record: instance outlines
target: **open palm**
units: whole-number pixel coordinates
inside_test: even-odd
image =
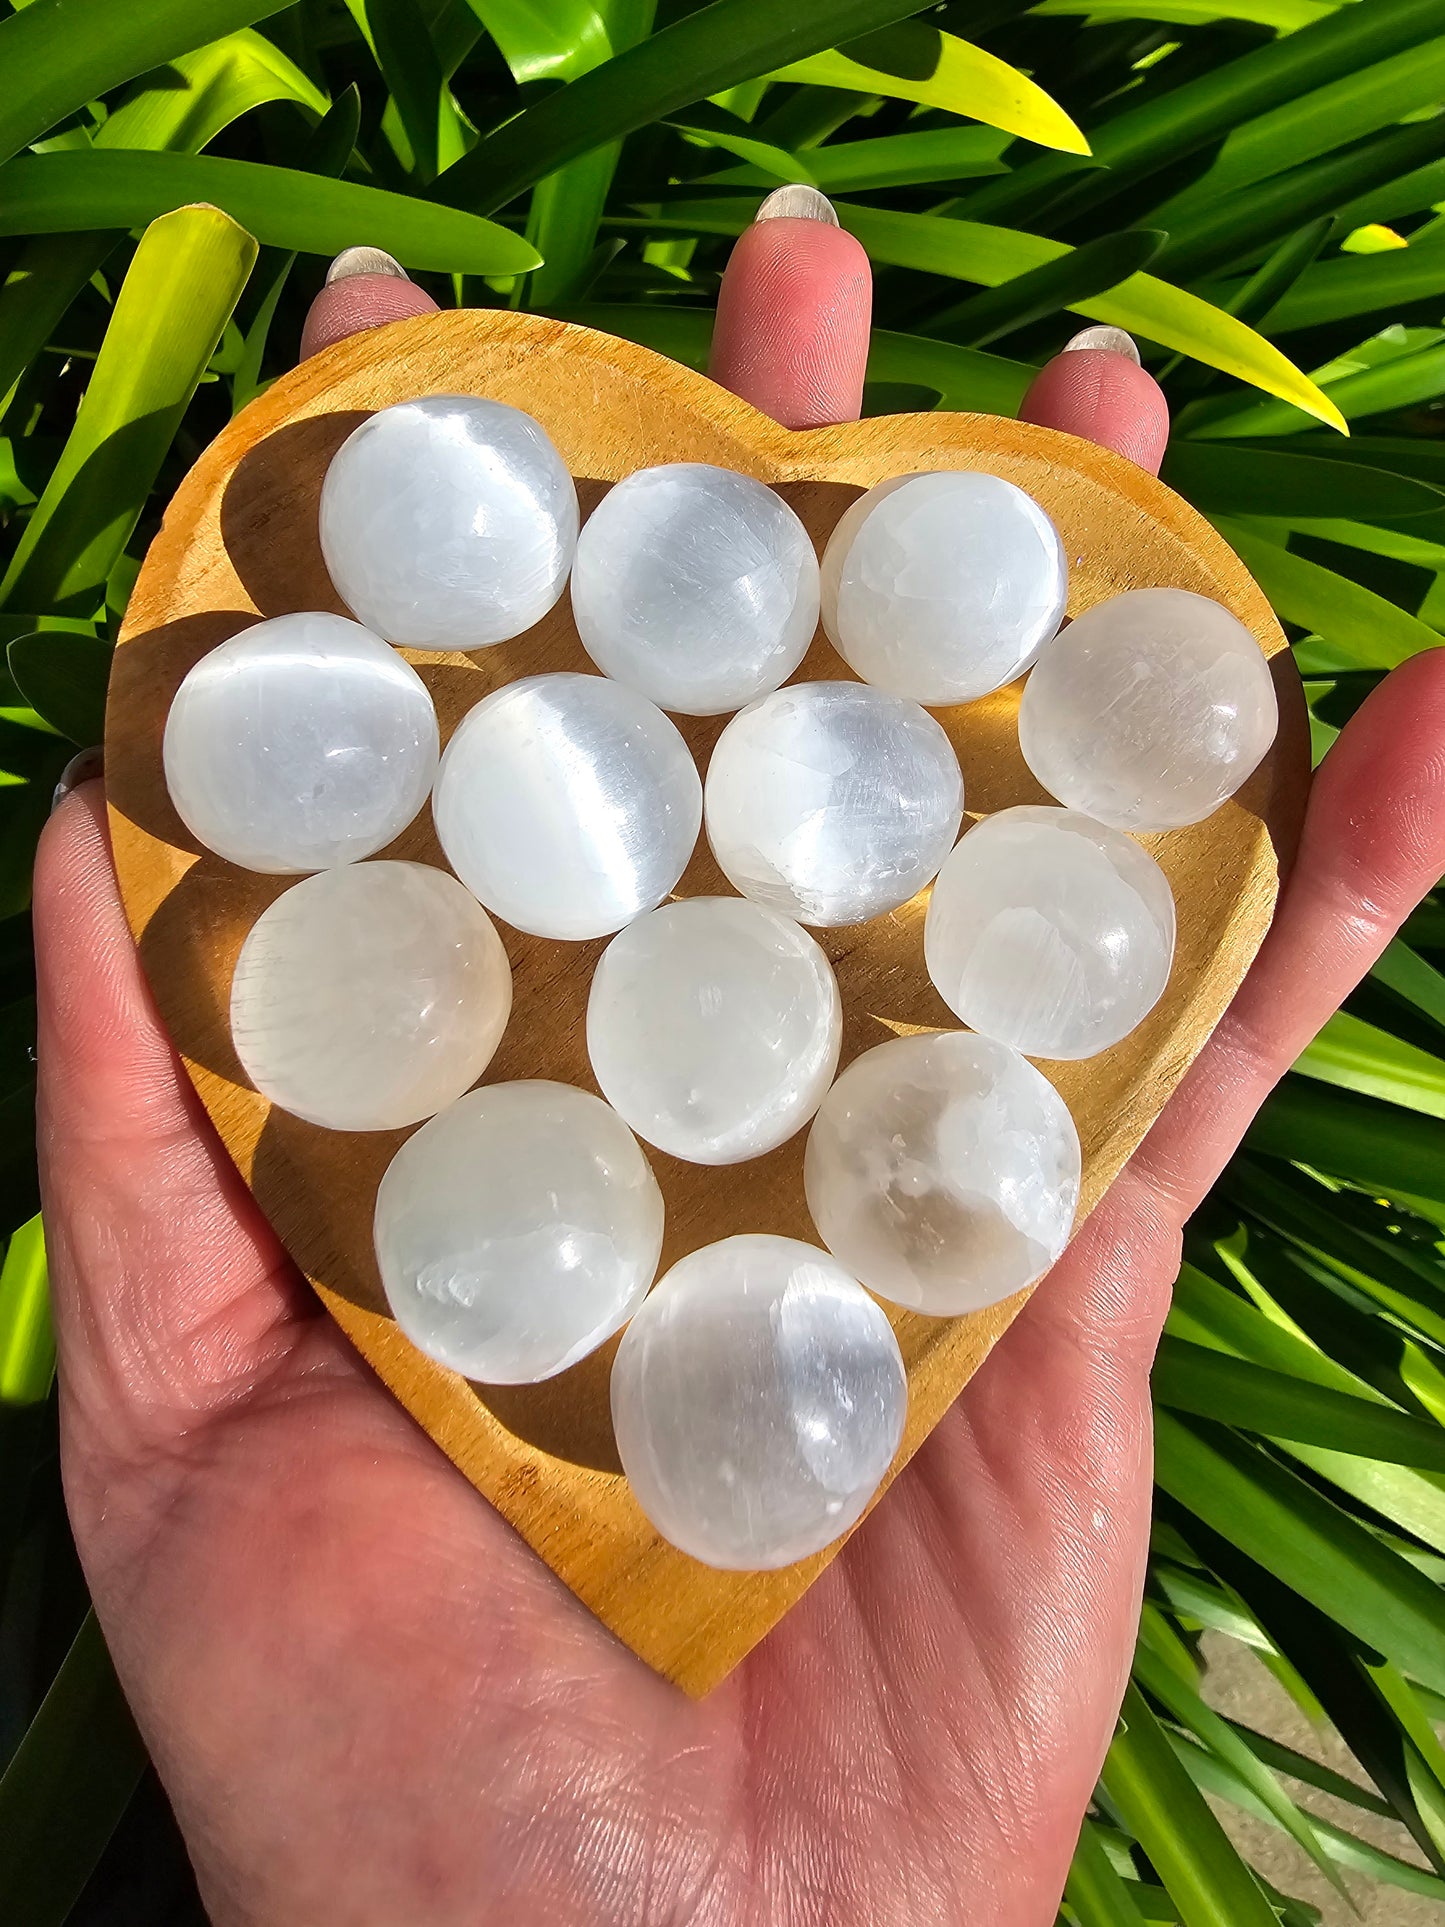
[[[41,1147],[60,1348],[65,1481],[77,1541],[116,1666],[186,1835],[210,1913],[220,1923],[735,1923],[968,1922],[970,1927],[1042,1927],[1051,1919],[1126,1679],[1142,1580],[1150,1494],[1148,1370],[1177,1263],[1180,1230],[1265,1094],[1445,867],[1445,651],[1398,669],[1362,708],[1324,765],[1276,926],[1234,1006],[1141,1150],[1000,1346],[861,1531],[789,1616],[711,1698],[694,1704],[648,1672],[579,1605],[380,1388],[282,1253],[215,1136],[156,1018],[118,903],[98,785],[67,797],[42,840],[35,891],[41,990]],[[714,360],[719,378],[798,426],[856,413],[867,324],[867,271],[854,242],[822,221],[783,217],[750,229],[729,268]],[[1062,356],[1038,378],[1028,412],[1157,465],[1164,431],[1159,391],[1124,355],[1097,350]],[[360,274],[327,289],[308,324],[308,347],[431,304],[407,281]]]

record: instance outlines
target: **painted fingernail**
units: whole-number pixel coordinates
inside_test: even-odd
[[[833,203],[819,189],[803,184],[788,184],[780,187],[768,195],[760,205],[754,219],[760,221],[776,218],[799,218],[815,220],[836,227],[840,225]]]
[[[1142,365],[1139,350],[1133,338],[1124,330],[1109,325],[1094,325],[1079,331],[1064,346],[1061,352],[1088,350],[1103,350],[1121,355],[1138,365]]]
[[[102,777],[104,769],[104,754],[102,746],[95,746],[78,752],[65,766],[56,785],[52,800],[52,812],[75,789],[84,783]]]
[[[385,275],[405,280],[410,278],[399,262],[386,251],[370,246],[354,246],[344,250],[336,256],[328,268],[325,279],[327,285],[360,275]]]

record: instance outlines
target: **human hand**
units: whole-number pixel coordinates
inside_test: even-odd
[[[706,1702],[692,1704],[625,1652],[476,1494],[371,1376],[279,1247],[215,1136],[156,1017],[118,901],[97,784],[62,802],[42,839],[34,900],[40,980],[41,1157],[59,1346],[64,1473],[76,1539],[116,1667],[175,1808],[214,1920],[279,1927],[371,1923],[762,1923],[1048,1927],[1111,1730],[1132,1655],[1150,1506],[1148,1373],[1189,1213],[1222,1167],[1260,1101],[1445,867],[1445,651],[1405,663],[1362,706],[1316,780],[1297,862],[1272,932],[1229,1014],[1105,1202],[879,1507],[798,1606]],[[713,373],[793,426],[857,414],[867,337],[868,267],[856,243],[823,220],[763,220],[740,239],[721,299]],[[1061,355],[1036,381],[1025,412],[1158,466],[1166,427],[1158,388],[1126,355],[1095,349]],[[353,273],[317,298],[303,348],[433,305],[404,277]]]

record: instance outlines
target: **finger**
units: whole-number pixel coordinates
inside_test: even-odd
[[[118,898],[100,784],[91,782],[63,797],[39,841],[34,898],[40,1084],[38,1137],[48,1245],[68,1393],[168,1425],[225,1391],[254,1383],[284,1348],[289,1327],[313,1314],[313,1301],[255,1206],[211,1127],[159,1020]]]
[[[333,261],[324,286],[313,301],[303,326],[299,355],[302,360],[349,336],[386,323],[436,311],[436,301],[408,278],[398,261],[378,248],[356,247],[344,251]]]
[[[1141,366],[1133,341],[1120,329],[1097,327],[1082,331],[1038,373],[1020,407],[1020,419],[1073,434],[1110,448],[1157,475],[1165,452],[1169,430],[1168,406],[1157,382]]]
[[[752,226],[739,237],[725,270],[719,294],[709,367],[712,378],[788,427],[805,428],[859,418],[871,323],[872,281],[868,259],[860,243],[840,228],[830,202],[815,189],[789,186],[765,199]]]

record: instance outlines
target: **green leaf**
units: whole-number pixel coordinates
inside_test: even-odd
[[[1299,454],[1230,441],[1199,441],[1176,439],[1164,461],[1163,478],[1204,511],[1235,515],[1264,515],[1277,517],[1404,518],[1445,508],[1445,492],[1428,484],[1362,464],[1346,465],[1311,454]]]
[[[1445,1605],[1433,1584],[1294,1472],[1215,1427],[1184,1423],[1165,1410],[1156,1414],[1156,1480],[1162,1488],[1215,1531],[1363,1641],[1430,1685],[1445,1685]]]
[[[818,0],[806,8],[779,7],[774,0],[713,0],[540,100],[486,139],[439,177],[433,193],[446,203],[489,214],[568,161],[692,103],[910,13],[914,0]]]
[[[1321,374],[1321,385],[1332,404],[1349,420],[1432,400],[1445,392],[1445,347],[1443,343],[1334,376]],[[1180,417],[1179,430],[1196,439],[1279,436],[1310,429],[1313,425],[1297,407],[1278,402],[1234,402],[1218,415],[1204,412],[1212,407],[1204,403],[1197,412],[1189,409]]]
[[[1328,1023],[1293,1066],[1301,1074],[1445,1119],[1445,1061],[1346,1012],[1338,1012]]]
[[[117,236],[112,232],[90,233],[43,234],[26,244],[0,290],[0,405],[23,372],[38,355],[69,308],[115,247]]]
[[[183,208],[154,222],[143,237],[118,297],[106,337],[64,452],[20,541],[0,589],[0,603],[18,609],[90,613],[137,519],[177,427],[248,277],[257,250],[253,239],[216,208]],[[104,165],[115,166],[121,157],[105,156]],[[57,154],[54,159],[92,158]]]
[[[64,635],[51,632],[33,632],[10,641],[6,655],[10,672],[26,701],[50,726],[82,748],[104,740],[105,705],[112,650],[110,643],[102,638],[79,634]]]
[[[1437,633],[1384,598],[1318,564],[1254,533],[1245,523],[1215,515],[1212,519],[1269,597],[1280,617],[1325,638],[1341,666],[1386,669],[1440,643]]]
[[[1260,1887],[1178,1761],[1162,1729],[1136,1686],[1126,1689],[1119,1730],[1109,1750],[1100,1780],[1108,1799],[1144,1849],[1186,1927],[1277,1927],[1275,1916]]]
[[[1417,303],[1437,300],[1445,291],[1445,241],[1444,237],[1424,241],[1384,256],[1344,257],[1317,263],[1305,273],[1269,316],[1272,331],[1278,333],[1319,327],[1357,316],[1409,307]]]
[[[1167,237],[1159,231],[1132,230],[1089,241],[1055,259],[963,301],[930,318],[928,325],[931,334],[978,346],[1107,292],[1139,271],[1158,254]]]
[[[1279,351],[1244,324],[1196,296],[1146,274],[1133,274],[1110,293],[1067,303],[1073,311],[1185,353],[1292,402],[1333,426],[1344,426],[1332,402]],[[1065,257],[1072,251],[1064,244],[1024,232],[945,217],[839,203],[839,221],[862,242],[874,261],[993,286]],[[669,202],[641,225],[695,232],[739,233],[751,220],[756,204],[720,196],[715,200]]]
[[[1260,1433],[1265,1437],[1317,1445],[1345,1454],[1445,1472],[1445,1429],[1363,1398],[1294,1379],[1286,1374],[1166,1335],[1156,1360],[1152,1382],[1155,1399],[1166,1407]]]
[[[376,62],[392,98],[412,154],[416,178],[423,183],[432,181],[439,170],[445,103],[450,101],[450,92],[419,0],[365,0],[365,11]]]
[[[999,174],[1007,171],[998,154],[1003,139],[996,130],[983,127],[963,126],[898,133],[882,138],[847,141],[795,150],[794,159],[806,164],[813,182],[830,195]],[[763,185],[762,170],[734,169],[707,176],[710,183],[720,186]]]
[[[1220,1715],[1208,1706],[1198,1693],[1144,1644],[1135,1649],[1133,1678],[1206,1748],[1229,1765],[1281,1827],[1340,1892],[1346,1891],[1337,1871],[1316,1834],[1310,1819],[1280,1785],[1279,1780]]]
[[[772,79],[879,94],[962,115],[1043,146],[1072,154],[1088,155],[1089,143],[1068,115],[1034,82],[995,56],[920,20],[910,20],[837,48],[792,63],[773,72]]]
[[[42,1220],[37,1214],[12,1235],[0,1271],[0,1407],[27,1407],[39,1404],[48,1396],[55,1370],[55,1348]]]
[[[0,109],[0,162],[8,159],[91,100],[117,85],[281,10],[274,0],[146,0],[142,7],[120,7],[111,0],[36,0],[0,24],[0,69],[6,80]]]
[[[519,85],[540,80],[569,80],[610,58],[613,49],[602,9],[591,0],[468,0],[496,43]]]
[[[1373,968],[1370,975],[1445,1028],[1445,976],[1413,951],[1402,939],[1396,938],[1388,946]]]
[[[224,211],[264,243],[304,253],[334,256],[361,234],[411,268],[481,274],[522,272],[538,264],[537,251],[512,231],[475,216],[367,186],[248,161],[139,152],[61,152],[20,158],[0,171],[0,234],[139,226],[180,205],[202,201]]]
[[[756,137],[748,124],[708,103],[700,103],[669,117],[669,123],[683,133],[693,135],[700,144],[721,149],[747,161],[775,181],[789,183],[816,184],[809,161]]]
[[[103,149],[138,149],[196,153],[244,114],[272,102],[289,101],[319,117],[327,111],[327,98],[312,81],[267,38],[247,28],[212,41],[173,60],[156,75],[146,77],[113,109],[91,138],[94,146]]]
[[[1289,33],[1324,19],[1334,12],[1341,0],[1043,0],[1029,9],[1031,17],[1087,17],[1091,22],[1148,20],[1181,25],[1208,25],[1220,20],[1239,20]]]
[[[1125,1879],[1114,1869],[1093,1822],[1085,1817],[1075,1849],[1064,1895],[1080,1927],[1145,1927],[1146,1917],[1140,1910],[1131,1890],[1136,1883]]]
[[[28,1927],[61,1927],[89,1878],[134,1791],[147,1760],[93,1614],[88,1612],[47,1695],[0,1780],[0,1836],[7,1848],[0,1860],[0,1919]]]

